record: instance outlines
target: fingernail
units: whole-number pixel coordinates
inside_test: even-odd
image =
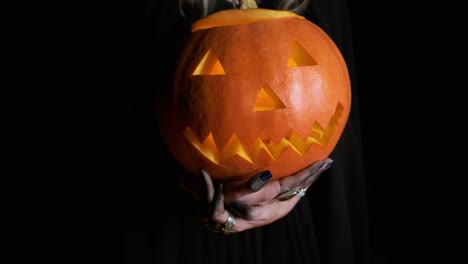
[[[271,178],[271,172],[267,170],[260,173],[255,177],[249,180],[250,188],[255,192],[261,189]]]
[[[259,176],[258,176],[261,181],[264,182],[265,182],[271,179],[272,177],[272,175],[270,171],[268,170],[266,171],[261,172]]]
[[[271,172],[267,170],[260,173],[255,177],[253,177],[250,181],[250,185],[251,189],[255,192],[261,189],[266,183],[268,181],[272,178],[272,176]]]
[[[330,159],[323,165],[323,169],[324,171],[329,169],[334,161],[335,160]]]

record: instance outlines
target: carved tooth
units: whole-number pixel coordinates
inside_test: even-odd
[[[201,143],[189,126],[185,129],[184,134],[187,139],[201,154],[217,165],[237,155],[253,165],[262,149],[273,159],[279,159],[284,152],[289,147],[302,156],[306,154],[312,144],[318,144],[325,147],[329,142],[331,138],[344,109],[342,104],[338,103],[337,107],[326,129],[324,129],[316,121],[312,126],[310,135],[304,140],[295,132],[291,130],[286,137],[282,138],[278,144],[275,144],[266,133],[262,133],[257,139],[253,146],[249,149],[244,146],[236,134],[232,135],[228,143],[220,153],[211,132]]]

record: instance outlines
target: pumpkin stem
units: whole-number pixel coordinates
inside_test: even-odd
[[[256,0],[239,0],[240,4],[240,9],[247,9],[254,8],[258,8],[258,6],[256,2]]]

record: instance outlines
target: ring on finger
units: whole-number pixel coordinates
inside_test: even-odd
[[[237,232],[235,229],[235,223],[236,223],[234,215],[232,215],[229,211],[228,213],[228,217],[225,223],[221,224],[211,219],[206,222],[205,225],[206,228],[215,233],[222,233],[226,235],[231,234]]]
[[[276,196],[276,199],[280,201],[285,201],[290,199],[297,195],[301,196],[301,197],[305,195],[307,190],[306,188],[293,188],[293,189],[283,192]]]
[[[234,233],[236,232],[235,227],[235,222],[236,224],[235,218],[229,211],[228,213],[228,217],[225,223],[222,225],[221,230],[225,234],[229,234]]]

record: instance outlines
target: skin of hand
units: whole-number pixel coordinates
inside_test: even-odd
[[[318,178],[322,173],[330,167],[333,160],[327,157],[326,159],[316,162],[290,176],[287,176],[277,180],[271,180],[271,173],[267,171],[262,172],[252,177],[249,181],[243,182],[239,182],[221,183],[213,182],[209,174],[204,170],[200,171],[205,184],[205,194],[204,201],[205,209],[203,218],[205,222],[211,221],[219,224],[223,224],[227,221],[229,212],[233,214],[236,220],[235,229],[238,232],[266,225],[271,223],[285,216],[293,209],[300,199],[301,195],[295,195],[291,199],[281,201],[276,198],[284,189],[281,189],[281,185],[288,189],[298,188],[301,189],[308,189]]]

